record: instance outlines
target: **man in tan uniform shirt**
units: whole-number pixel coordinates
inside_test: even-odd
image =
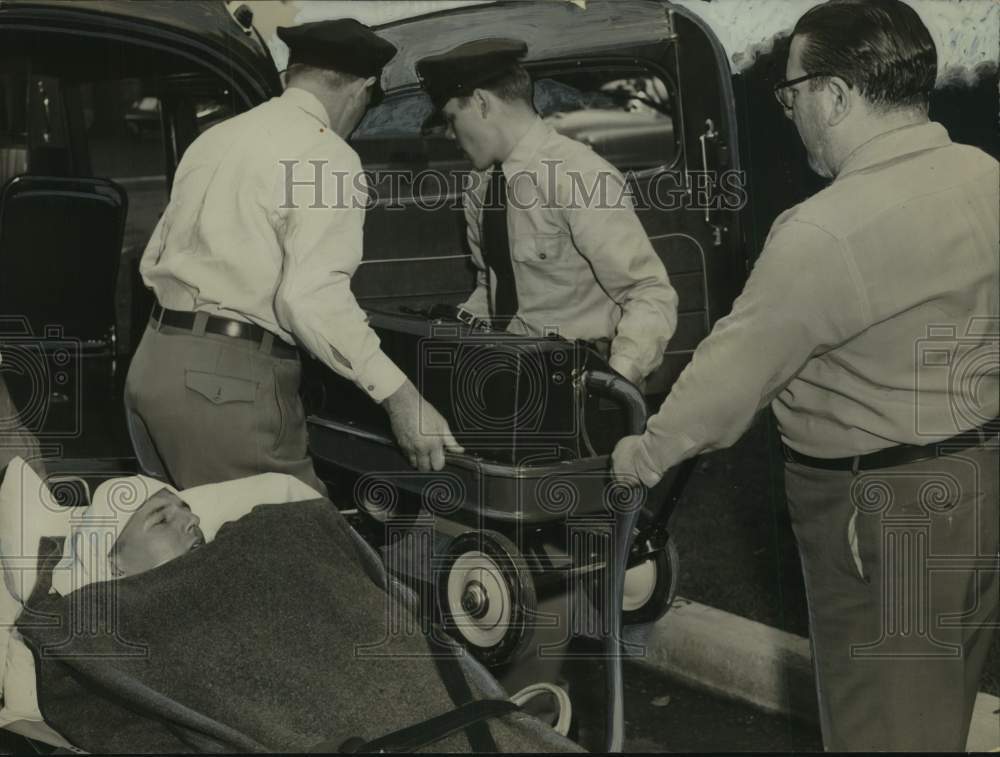
[[[927,118],[927,97],[937,76],[935,44],[917,14],[900,0],[833,0],[804,14],[794,29],[786,75],[775,91],[807,148],[814,171],[835,179],[828,188],[778,217],[742,294],[699,349],[643,435],[622,440],[612,456],[615,475],[653,486],[666,470],[692,455],[729,446],[748,428],[758,410],[770,404],[778,421],[786,456],[786,492],[804,570],[823,734],[826,749],[964,751],[978,682],[997,624],[998,607],[998,372],[998,246],[998,163],[978,149],[952,144],[945,129]]]
[[[678,299],[665,271],[628,199],[622,175],[588,146],[557,133],[533,109],[531,75],[516,61],[526,53],[526,44],[516,40],[483,38],[417,62],[417,73],[444,120],[478,172],[464,203],[468,242],[477,273],[477,287],[462,307],[481,319],[492,319],[494,327],[533,337],[556,333],[568,339],[585,339],[607,349],[610,366],[637,384],[661,364],[666,346],[676,327]]]
[[[125,394],[134,438],[147,432],[174,483],[181,488],[271,471],[292,474],[319,491],[324,491],[308,456],[304,412],[298,396],[300,365],[294,345],[299,344],[385,407],[402,450],[415,467],[441,469],[445,450],[461,451],[444,420],[384,353],[350,289],[350,279],[362,258],[362,232],[366,194],[360,158],[345,141],[369,107],[382,68],[396,49],[356,21],[339,19],[277,30],[290,47],[288,87],[282,95],[206,131],[186,151],[176,173],[171,200],[144,253],[139,269],[159,301],[129,372]]]

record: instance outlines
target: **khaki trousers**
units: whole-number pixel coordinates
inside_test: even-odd
[[[304,412],[298,393],[301,374],[300,360],[276,358],[251,341],[163,326],[158,330],[149,325],[134,356],[126,381],[125,400],[131,434],[137,447],[152,445],[173,483],[180,489],[268,472],[291,474],[324,495],[327,489],[317,477],[307,451],[307,435]],[[142,460],[149,457],[149,450],[136,449]],[[140,440],[148,434],[145,445]]]
[[[819,470],[794,463],[786,464],[786,493],[802,560],[810,617],[810,631],[824,745],[828,751],[964,751],[981,672],[997,628],[1000,593],[1000,562],[998,558],[998,452],[995,435],[989,445],[899,467],[857,473]]]

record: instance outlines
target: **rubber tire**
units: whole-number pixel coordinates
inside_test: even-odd
[[[443,628],[486,666],[494,667],[514,659],[530,641],[533,631],[532,625],[537,605],[536,589],[532,575],[523,556],[512,541],[499,532],[487,529],[480,532],[466,532],[452,539],[447,548],[445,566],[436,581],[438,615],[441,619]],[[455,562],[460,556],[472,551],[481,551],[496,565],[511,597],[511,616],[507,630],[500,642],[487,648],[470,643],[454,622],[451,610],[447,605],[448,581]]]
[[[634,625],[658,621],[667,613],[676,595],[679,572],[679,557],[675,542],[669,536],[664,547],[656,551],[649,559],[656,561],[656,567],[657,571],[656,582],[652,595],[642,606],[634,610],[623,612],[623,625]]]

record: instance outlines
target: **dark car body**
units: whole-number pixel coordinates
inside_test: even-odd
[[[461,301],[473,285],[456,185],[404,184],[394,192],[377,182],[387,172],[463,171],[469,168],[464,156],[440,134],[420,132],[430,106],[417,86],[414,61],[486,33],[515,36],[529,43],[526,64],[536,81],[536,106],[558,130],[587,143],[629,176],[641,219],[680,296],[680,319],[664,363],[646,387],[653,396],[665,393],[714,322],[728,311],[776,215],[823,185],[809,170],[798,137],[770,96],[770,86],[783,72],[785,52],[780,43],[735,76],[713,29],[688,9],[657,0],[590,1],[584,10],[572,3],[495,3],[429,14],[379,28],[401,50],[384,72],[386,101],[368,116],[351,141],[374,176],[375,202],[367,215],[364,261],[353,282],[356,295],[378,324],[378,314]],[[124,187],[130,200],[117,287],[114,363],[102,376],[120,377],[140,334],[150,303],[136,276],[136,262],[168,197],[172,174],[186,146],[211,122],[253,106],[280,92],[280,81],[266,46],[254,31],[240,24],[221,1],[1,0],[0,55],[4,110],[0,112],[0,185],[19,174],[108,177]],[[996,69],[982,71],[975,82],[937,90],[932,113],[960,138],[996,153]],[[153,132],[155,150],[137,150],[123,141],[138,119]],[[55,273],[15,285],[37,289],[40,311],[50,294]],[[86,298],[86,281],[74,281],[57,296]],[[153,99],[159,104],[156,121],[133,106]],[[90,435],[83,422],[65,443],[74,446]],[[115,423],[102,416],[93,433],[107,436]],[[82,395],[95,402],[107,392],[84,386]],[[65,337],[77,336],[69,322],[55,324]],[[649,108],[651,90],[663,97]],[[32,314],[5,313],[9,320]],[[85,417],[87,406],[72,410]]]
[[[796,132],[775,103],[769,87],[783,75],[785,51],[780,43],[736,73],[711,27],[690,9],[657,0],[590,0],[583,8],[567,2],[494,3],[438,12],[384,25],[378,29],[401,50],[384,71],[385,102],[370,112],[351,140],[373,178],[374,203],[366,217],[364,261],[353,279],[354,292],[378,329],[402,311],[462,301],[472,287],[473,272],[465,242],[458,181],[469,164],[451,140],[423,128],[430,106],[417,84],[414,61],[473,38],[499,34],[525,39],[529,52],[525,62],[536,82],[536,107],[553,127],[592,146],[629,177],[640,218],[680,297],[680,318],[663,364],[646,387],[650,395],[663,396],[715,322],[729,311],[776,215],[823,185],[809,170]],[[100,277],[117,276],[114,315],[106,328],[110,349],[92,349],[93,335],[78,333],[72,318],[48,324],[61,339],[80,340],[87,356],[67,379],[73,392],[44,388],[45,396],[31,399],[39,384],[11,357],[4,368],[24,401],[43,403],[36,430],[66,454],[77,457],[128,456],[120,410],[121,380],[149,313],[150,299],[137,274],[137,261],[168,198],[173,172],[186,147],[211,123],[278,95],[282,85],[266,44],[219,1],[0,0],[0,186],[18,176],[99,177],[111,180],[126,193],[128,210],[118,270],[95,265],[70,281],[60,281],[59,269],[4,285],[43,292],[59,283],[61,299],[72,298],[84,309]],[[993,67],[971,82],[943,88],[934,93],[932,113],[960,138],[996,154],[997,71]],[[3,312],[6,348],[48,338],[35,332],[46,312]],[[354,402],[353,389],[326,372],[324,397],[311,407],[322,416],[332,388]],[[418,178],[431,170],[448,175],[450,183],[390,180],[392,172]],[[32,254],[20,248],[0,250],[0,282],[4,259]],[[148,139],[133,138],[140,121]]]
[[[462,183],[471,166],[456,144],[428,121],[432,109],[414,74],[415,61],[473,39],[502,35],[525,40],[538,113],[557,130],[588,145],[627,176],[639,217],[679,296],[679,321],[663,362],[645,386],[652,406],[665,395],[717,321],[729,312],[776,216],[824,186],[810,170],[794,127],[775,102],[771,86],[783,78],[787,49],[780,39],[738,72],[709,24],[688,7],[660,0],[590,0],[578,2],[495,2],[427,14],[377,28],[400,49],[383,74],[384,102],[370,111],[350,140],[370,175],[372,202],[365,219],[364,258],[351,283],[386,351],[443,412],[470,452],[434,478],[421,478],[407,466],[393,445],[385,413],[356,387],[307,357],[304,387],[312,455],[338,506],[378,509],[390,489],[462,494],[459,503],[498,530],[515,520],[531,533],[524,554],[550,567],[572,553],[570,534],[544,530],[559,514],[537,506],[541,490],[565,504],[578,494],[583,515],[604,514],[609,452],[617,438],[639,429],[647,411],[641,394],[626,408],[590,385],[582,403],[573,383],[584,370],[608,376],[606,361],[588,346],[549,339],[523,344],[429,317],[433,306],[460,304],[474,287],[461,203]],[[281,81],[268,47],[242,15],[219,0],[0,0],[0,369],[25,422],[56,469],[101,480],[138,469],[122,411],[124,378],[153,303],[137,264],[169,197],[174,172],[186,148],[208,127],[280,94]],[[528,445],[520,423],[481,429],[482,412],[465,425],[460,363],[477,361],[481,353],[537,371],[544,398]],[[933,92],[931,116],[947,125],[954,138],[998,155],[996,66]],[[639,561],[655,562],[661,611],[669,606],[676,570],[662,522],[636,540]],[[505,389],[488,393],[493,419],[518,416],[522,407],[507,400],[537,374],[520,367]],[[587,541],[580,541],[586,559],[569,563],[586,575],[597,561]],[[429,364],[423,356],[444,345],[454,362]],[[13,421],[0,417],[0,443]],[[502,538],[499,556],[513,563]]]

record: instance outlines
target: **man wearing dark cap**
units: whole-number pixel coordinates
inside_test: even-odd
[[[622,174],[588,147],[553,131],[534,111],[530,75],[517,61],[527,53],[523,41],[484,38],[417,62],[417,73],[458,143],[478,171],[465,204],[468,242],[478,271],[477,286],[463,308],[479,318],[491,319],[494,327],[533,336],[551,333],[609,344],[610,366],[637,384],[658,367],[677,322],[677,297],[624,191]]]
[[[183,488],[270,471],[292,474],[318,491],[325,491],[308,456],[304,413],[298,394],[300,375],[298,344],[385,406],[401,449],[413,465],[425,470],[444,466],[444,450],[461,451],[444,420],[386,356],[350,290],[350,279],[362,258],[362,231],[366,194],[360,158],[345,142],[377,94],[381,70],[396,48],[356,21],[338,19],[277,30],[290,49],[286,91],[280,96],[208,130],[187,149],[176,172],[171,199],[142,257],[141,274],[158,301],[129,373],[126,390],[130,428],[137,445],[155,449],[176,486]]]

